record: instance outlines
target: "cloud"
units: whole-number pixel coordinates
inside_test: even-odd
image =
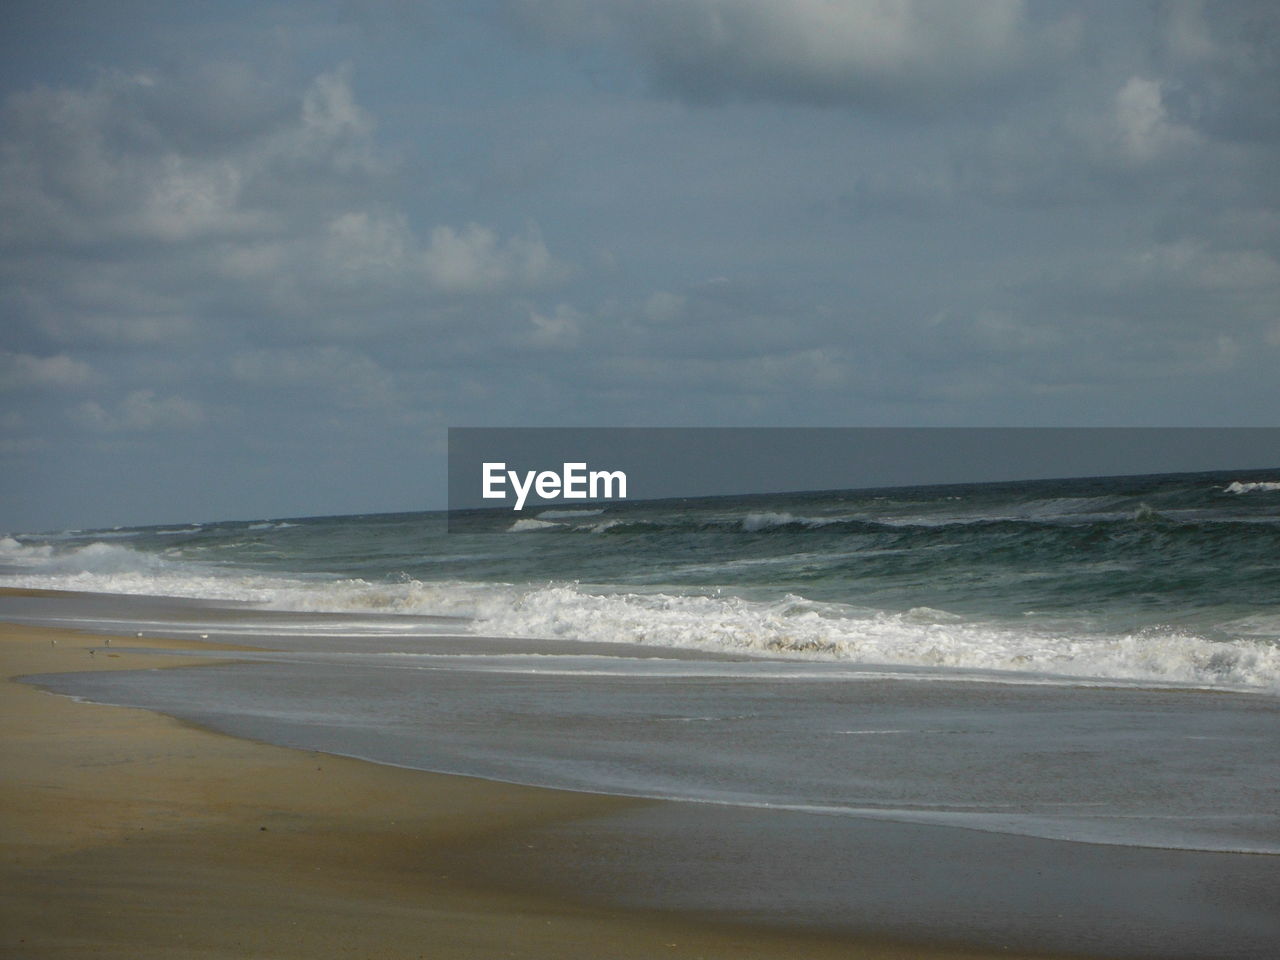
[[[230,376],[243,383],[295,393],[300,385],[313,393],[312,401],[324,406],[335,405],[357,409],[386,408],[395,403],[395,380],[391,374],[371,358],[357,351],[334,347],[309,347],[305,348],[246,351],[235,355],[230,362]]]
[[[88,313],[77,318],[77,335],[82,335],[86,339],[114,343],[135,345],[180,343],[191,340],[196,332],[196,323],[192,317],[179,315],[106,315]]]
[[[1186,0],[1158,5],[1156,38],[1162,68],[1179,79],[1171,107],[1178,120],[1211,137],[1243,143],[1280,142],[1280,88],[1275,80],[1280,73],[1280,8],[1270,0],[1236,0],[1230,3]]]
[[[586,317],[581,312],[569,304],[560,303],[548,315],[535,311],[530,314],[529,321],[532,328],[528,338],[532,345],[539,347],[553,347],[566,348],[574,346],[578,343]]]
[[[305,9],[289,0],[241,16],[146,13],[120,22],[89,4],[72,26],[50,13],[32,50],[10,64],[0,126],[0,368],[11,451],[33,450],[28,477],[128,473],[101,451],[130,449],[139,467],[197,461],[291,474],[290,491],[319,485],[327,463],[363,465],[336,508],[366,509],[366,491],[401,482],[384,451],[421,451],[445,423],[1259,422],[1280,404],[1274,369],[1280,353],[1280,7],[1269,2],[1131,4],[936,0],[498,0],[465,17],[433,15],[427,30],[352,25],[347,6]]]
[[[86,363],[62,354],[45,357],[0,350],[0,390],[77,388],[89,384],[93,379],[93,369]]]
[[[490,294],[510,289],[534,289],[566,279],[569,269],[553,257],[536,227],[529,226],[524,235],[501,237],[493,230],[473,222],[459,229],[446,225],[434,226],[425,244],[416,236],[404,215],[382,211],[354,211],[340,215],[326,224],[322,248],[314,258],[323,268],[323,282],[334,287],[357,289],[373,287],[401,289],[410,294],[439,293],[449,295]],[[294,252],[306,260],[315,255],[305,249]]]
[[[1115,96],[1115,119],[1122,151],[1126,158],[1136,163],[1145,163],[1169,152],[1194,143],[1197,139],[1190,129],[1170,120],[1165,104],[1162,86],[1159,81],[1132,76]]]
[[[1035,23],[1021,0],[988,0],[977,5],[943,0],[881,0],[835,4],[829,0],[582,0],[513,0],[509,7],[520,21],[547,39],[568,43],[608,39],[629,46],[661,88],[694,101],[775,100],[820,104],[873,105],[947,101],[1026,66],[1033,57],[1059,56],[1072,42],[1069,22]]]
[[[70,342],[161,346],[210,338],[344,339],[386,325],[421,324],[454,303],[559,284],[571,271],[550,249],[533,222],[511,234],[477,222],[416,224],[404,201],[395,154],[380,144],[372,115],[357,100],[349,67],[323,72],[299,86],[272,80],[242,65],[222,64],[171,72],[104,72],[84,86],[34,87],[5,100],[0,146],[0,301],[31,345]]]
[[[137,116],[112,108],[131,102],[130,94],[146,90],[155,82],[147,77],[103,77],[90,90],[36,90],[11,97],[5,111],[8,130],[0,157],[0,208],[5,226],[0,232],[0,241],[12,249],[53,242],[83,245],[123,239],[180,240],[195,236],[242,233],[265,227],[254,211],[239,206],[245,169],[226,158],[199,160],[154,141],[153,131],[130,129]]]
[[[451,292],[480,292],[508,286],[537,286],[564,277],[564,268],[555,262],[537,231],[532,229],[523,237],[511,237],[501,241],[491,230],[475,224],[470,224],[460,231],[444,225],[436,228],[431,232],[430,242],[422,256],[427,275],[438,288]]]
[[[685,315],[688,304],[687,296],[659,290],[653,293],[646,300],[641,311],[644,318],[651,323],[662,325],[679,322]]]
[[[276,235],[307,219],[308,209],[323,197],[355,190],[387,169],[373,141],[373,121],[354,101],[348,68],[319,74],[292,103],[268,83],[254,84],[245,67],[232,66],[215,75],[234,74],[234,80],[199,88],[188,75],[106,72],[86,87],[38,87],[9,96],[4,106],[5,134],[0,144],[0,242],[15,250],[54,243],[80,246],[133,241],[180,242]],[[272,110],[263,110],[262,102],[280,101]]]
[[[73,421],[87,430],[104,433],[127,433],[186,430],[200,426],[206,419],[204,408],[196,403],[176,395],[160,397],[152,390],[135,390],[109,409],[94,401],[87,401],[71,409],[69,415]]]

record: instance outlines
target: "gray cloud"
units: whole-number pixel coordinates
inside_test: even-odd
[[[230,361],[230,374],[235,380],[272,390],[305,391],[313,401],[325,406],[333,404],[350,408],[384,409],[397,407],[394,376],[369,357],[357,351],[336,347],[307,347],[292,349],[263,349],[237,353]]]
[[[63,354],[42,357],[28,354],[0,351],[0,390],[18,390],[28,388],[75,388],[84,386],[93,381],[93,372],[88,364]]]
[[[199,404],[177,395],[159,396],[152,390],[134,390],[108,408],[95,401],[87,401],[72,408],[69,412],[70,419],[89,431],[105,433],[183,430],[197,427],[204,423],[206,416],[205,410]]]
[[[857,105],[897,105],[948,102],[1048,58],[1057,59],[1071,52],[1077,32],[1071,16],[1033,19],[1023,0],[992,0],[979,4],[959,4],[945,0],[885,0],[881,2],[835,4],[821,0],[694,0],[679,3],[642,0],[515,2],[510,6],[523,23],[560,43],[611,40],[631,48],[661,88],[695,101],[768,100]]]
[[[191,14],[179,5],[29,7],[30,49],[83,52],[74,63],[29,54],[8,59],[0,131],[1,474],[61,517],[77,476],[96,475],[136,512],[158,509],[130,493],[137,470],[203,475],[205,501],[239,513],[425,506],[430,486],[400,461],[438,450],[444,426],[464,423],[1181,424],[1270,422],[1280,404],[1280,135],[1280,15],[1270,3],[847,2],[736,0],[506,0],[468,10],[392,2],[347,12],[286,2]]]
[[[1204,0],[1186,0],[1180,3],[1162,4],[1158,9],[1161,24],[1157,35],[1162,67],[1179,79],[1169,92],[1170,109],[1179,120],[1213,137],[1244,142],[1275,141],[1280,138],[1280,93],[1275,80],[1280,71],[1280,14],[1268,0],[1243,0],[1227,3]]]
[[[373,117],[355,101],[347,68],[321,74],[290,96],[270,84],[264,95],[243,66],[220,66],[194,72],[219,82],[199,84],[187,77],[153,73],[103,75],[86,87],[36,88],[9,96],[0,146],[4,175],[0,180],[0,270],[8,279],[2,299],[15,322],[14,340],[100,350],[115,345],[170,348],[197,340],[348,339],[394,323],[419,325],[469,299],[552,287],[569,276],[569,266],[553,255],[534,224],[510,235],[476,222],[415,227],[395,199],[395,161],[377,142]]]

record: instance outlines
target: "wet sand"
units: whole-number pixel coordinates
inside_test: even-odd
[[[864,958],[1032,956],[1014,951],[898,942],[847,930],[764,925],[691,911],[623,905],[593,888],[600,849],[581,843],[598,822],[616,833],[630,815],[658,816],[679,805],[525,787],[414,771],[227,737],[149,711],[76,702],[13,680],[24,675],[73,671],[192,667],[191,659],[143,651],[200,647],[199,642],[106,637],[48,628],[0,624],[3,694],[0,700],[0,847],[0,955],[25,958],[322,957],[416,958]],[[502,858],[519,852],[518,869],[504,870]]]

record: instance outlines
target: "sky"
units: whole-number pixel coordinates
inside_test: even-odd
[[[1280,398],[1280,6],[1272,2],[1021,2],[1017,0],[549,0],[240,2],[9,0],[0,26],[0,531],[442,508],[448,426],[1276,426]]]

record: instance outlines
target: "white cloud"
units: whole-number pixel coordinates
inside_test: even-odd
[[[323,258],[326,271],[334,271],[352,277],[363,276],[382,281],[395,277],[409,268],[417,242],[403,214],[389,214],[367,211],[350,211],[334,218],[326,226],[323,244]]]
[[[987,0],[981,3],[957,3],[952,0],[869,0],[865,2],[833,2],[829,0],[598,0],[513,0],[510,5],[520,19],[552,39],[572,42],[609,37],[632,45],[662,86],[694,99],[755,98],[840,103],[948,97],[967,85],[988,81],[1026,63],[1033,53],[1043,57],[1070,43],[1071,33],[1062,24],[1032,25],[1022,0]]]
[[[357,287],[373,285],[392,286],[418,292],[432,291],[458,295],[493,293],[505,289],[536,288],[563,279],[569,270],[554,258],[537,230],[531,227],[523,234],[502,238],[494,231],[473,222],[459,229],[445,225],[434,227],[425,245],[416,235],[403,214],[385,211],[351,211],[334,218],[326,226],[319,258],[327,285]]]
[[[523,236],[515,236],[502,240],[492,230],[473,223],[459,230],[446,226],[438,226],[431,232],[429,244],[422,254],[422,262],[427,276],[435,287],[446,292],[467,293],[486,292],[510,286],[536,286],[563,278],[566,271],[551,255],[541,236],[532,228]]]
[[[118,403],[108,409],[95,401],[87,401],[71,409],[68,414],[74,422],[89,430],[106,433],[168,431],[191,429],[204,423],[206,416],[203,406],[176,395],[160,397],[152,390],[137,390],[131,392]]]
[[[394,323],[427,323],[453,302],[546,287],[567,277],[570,269],[553,255],[535,225],[509,235],[478,223],[415,228],[403,203],[393,161],[376,140],[374,118],[357,102],[348,68],[324,72],[298,89],[285,89],[244,68],[222,66],[185,73],[105,73],[84,87],[34,88],[7,98],[0,132],[0,273],[5,279],[2,307],[23,327],[47,341],[155,345],[245,333],[253,343],[262,329],[283,329],[287,338],[348,339]]]
[[[28,388],[72,388],[81,387],[93,381],[93,369],[86,363],[62,354],[45,357],[0,350],[0,390],[14,390]]]
[[[0,240],[18,249],[34,243],[90,244],[153,240],[169,242],[254,237],[281,231],[289,221],[308,217],[298,190],[375,176],[382,170],[373,140],[373,122],[355,103],[348,70],[342,69],[316,77],[292,111],[237,125],[229,121],[195,135],[186,112],[201,112],[203,94],[183,78],[160,75],[105,73],[86,88],[36,88],[9,97],[4,108],[5,133],[0,141],[0,212],[3,216]],[[270,94],[243,82],[218,92],[220,112],[254,117],[262,111],[256,101]]]
[[[376,170],[381,165],[373,149],[371,138],[374,125],[372,119],[356,102],[350,85],[351,73],[349,66],[336,71],[322,74],[311,84],[303,98],[300,131],[290,131],[278,138],[298,150],[330,152],[337,167],[348,169]]]
[[[584,316],[580,311],[567,304],[561,303],[549,315],[533,311],[530,316],[531,329],[530,340],[535,346],[546,347],[558,346],[564,347],[576,344],[581,332]]]
[[[1123,156],[1136,163],[1146,163],[1176,149],[1196,142],[1195,134],[1188,128],[1170,121],[1164,102],[1162,86],[1159,81],[1134,76],[1130,78],[1115,96],[1114,117]]]

